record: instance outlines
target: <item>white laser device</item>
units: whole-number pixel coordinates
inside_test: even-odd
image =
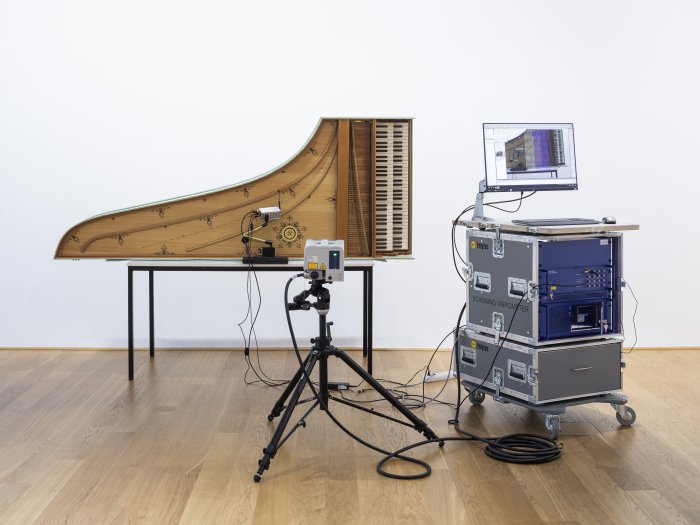
[[[344,281],[344,240],[316,240],[308,239],[306,243],[304,251],[304,276],[309,279],[314,280],[324,280],[328,282]]]

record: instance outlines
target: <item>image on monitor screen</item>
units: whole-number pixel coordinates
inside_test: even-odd
[[[487,191],[515,191],[561,189],[577,189],[577,181],[573,129],[573,124],[484,124],[484,147]]]

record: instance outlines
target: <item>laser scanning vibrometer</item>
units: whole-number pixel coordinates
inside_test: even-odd
[[[309,239],[306,243],[304,251],[304,277],[313,280],[321,280],[329,282],[344,281],[344,240],[315,240]]]

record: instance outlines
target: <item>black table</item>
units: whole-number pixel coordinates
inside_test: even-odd
[[[196,271],[245,272],[249,271],[249,266],[238,261],[193,260],[183,261],[144,260],[146,261],[130,261],[127,266],[128,270],[128,374],[129,380],[133,382],[134,372],[133,277],[133,273],[137,271],[146,271],[149,275],[149,337],[150,357],[154,358],[155,354],[154,309],[154,273],[165,271]],[[374,261],[345,261],[344,267],[345,271],[361,271],[363,275],[363,357],[367,357],[367,371],[372,374],[372,307],[373,273]],[[303,271],[302,261],[292,261],[287,264],[267,264],[255,265],[256,272],[286,272],[291,273]]]

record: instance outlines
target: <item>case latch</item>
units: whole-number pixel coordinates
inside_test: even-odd
[[[494,400],[501,401],[500,391],[503,385],[504,379],[504,373],[502,369],[494,367],[493,370],[493,375],[492,375],[495,393],[494,394]]]
[[[495,332],[494,337],[495,335],[495,344],[499,344],[500,340],[500,333],[504,330],[505,324],[505,319],[503,314],[499,312],[493,312],[492,317],[492,328]]]
[[[537,385],[538,379],[538,369],[530,366],[529,368],[528,366],[528,383],[531,385]]]
[[[467,282],[471,281],[473,276],[473,264],[470,262],[466,262],[467,266],[462,268],[463,274]]]
[[[539,287],[538,284],[533,281],[528,281],[528,296],[531,301],[536,301],[538,298]]]
[[[493,257],[500,258],[504,258],[504,242],[501,236],[500,225],[496,225],[495,229],[496,235],[493,241],[492,247],[492,251]]]

